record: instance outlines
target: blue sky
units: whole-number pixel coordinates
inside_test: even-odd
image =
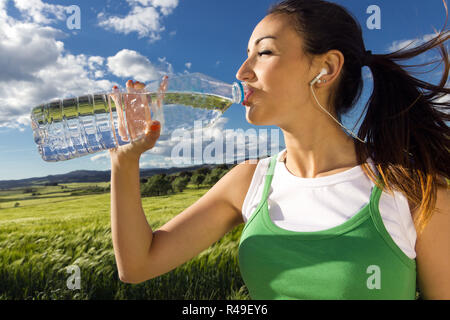
[[[0,0],[0,180],[17,179],[63,173],[75,170],[109,170],[110,166],[107,152],[56,163],[48,163],[42,160],[35,146],[29,120],[29,114],[33,106],[56,98],[108,90],[115,84],[124,85],[125,81],[139,76],[150,79],[150,67],[181,73],[186,72],[199,72],[228,83],[236,81],[235,74],[246,57],[248,40],[256,24],[264,17],[269,6],[276,1],[262,0],[98,0],[92,1],[70,0],[43,1],[39,0]],[[418,44],[434,33],[433,28],[440,31],[445,21],[445,10],[442,0],[378,1],[354,0],[337,0],[331,1],[343,5],[357,18],[362,27],[366,48],[374,53],[386,53],[403,46],[413,40]],[[245,107],[234,104],[224,115],[218,126],[221,132],[253,129],[257,132],[278,128],[249,125],[245,118]],[[156,147],[142,156],[141,167],[160,167],[171,166],[166,150]],[[365,91],[352,116],[344,118],[344,125],[352,129],[370,93],[371,87],[370,72],[365,68]],[[381,11],[381,29],[370,30],[365,23],[371,14],[365,12],[370,5],[377,5]],[[69,29],[67,25],[68,14],[65,8],[75,4],[80,10],[80,29]],[[421,79],[437,83],[443,66]],[[419,63],[439,56],[436,50],[410,61]],[[279,130],[279,140],[269,142],[284,148],[283,136]]]

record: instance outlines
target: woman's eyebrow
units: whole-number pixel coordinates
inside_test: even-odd
[[[262,41],[264,39],[269,39],[267,38],[273,39],[277,39],[275,38],[277,37],[273,36],[268,35],[270,36],[265,36],[258,39],[254,42],[255,47],[260,41]],[[249,51],[249,47],[247,50],[247,54]]]

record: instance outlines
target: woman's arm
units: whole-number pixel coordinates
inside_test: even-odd
[[[448,188],[439,188],[437,192],[436,208],[431,219],[421,235],[417,238],[416,246],[418,281],[420,292],[424,299],[450,299],[450,192]]]
[[[152,240],[152,230],[145,217],[141,202],[140,191],[139,166],[139,161],[118,161],[112,158],[111,165],[111,228],[114,251],[120,279],[127,277],[127,272],[132,272],[135,267],[139,265],[141,259],[148,253]]]
[[[147,132],[144,138],[132,143],[110,150],[111,160],[111,227],[114,251],[120,279],[124,282],[131,283],[138,283],[155,277],[168,272],[197,255],[210,246],[238,224],[243,223],[241,209],[244,198],[250,184],[256,165],[252,160],[241,163],[231,170],[221,179],[204,195],[192,205],[169,221],[158,230],[153,231],[146,219],[142,206],[140,194],[139,161],[141,154],[155,145],[160,133],[160,128]],[[133,84],[128,81],[127,88]]]
[[[140,191],[139,160],[142,152],[153,147],[159,136],[159,128],[153,127],[155,130],[150,131],[144,140],[128,145],[116,149],[110,150],[111,162],[111,228],[114,251],[120,279],[127,278],[129,273],[134,273],[136,268],[140,265],[142,259],[149,251],[152,240],[152,230],[146,219],[142,206]]]
[[[129,283],[139,283],[161,275],[170,271],[193,258],[216,242],[236,226],[243,222],[241,211],[241,206],[256,166],[248,162],[243,162],[232,169],[223,177],[204,195],[192,205],[173,218],[156,231],[152,231],[142,210],[139,189],[139,173],[137,163],[132,163],[113,165],[112,169],[111,200],[111,219],[113,243],[120,280]]]

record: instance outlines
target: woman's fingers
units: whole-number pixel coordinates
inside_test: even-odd
[[[151,123],[152,122],[150,109],[149,106],[150,102],[151,104],[151,99],[150,95],[145,94],[145,84],[138,81],[137,81],[134,86],[135,89],[137,93],[141,93],[138,96],[138,101],[139,105],[138,112],[139,116],[143,121],[143,130],[146,131],[150,129]]]
[[[154,147],[155,144],[160,135],[160,129],[161,127],[159,122],[155,120],[151,122],[150,126],[145,130],[145,135],[143,139],[138,140],[141,144],[143,152]]]
[[[124,120],[123,109],[122,101],[121,100],[119,88],[115,85],[113,88],[113,93],[111,96],[115,104],[116,108],[116,112],[118,116],[118,131],[120,136],[122,140],[127,141],[128,141],[128,137]]]
[[[136,139],[136,130],[135,126],[134,105],[136,98],[137,97],[133,94],[135,91],[134,87],[134,83],[132,80],[128,80],[126,83],[127,94],[124,94],[125,111],[128,129],[132,140]]]
[[[139,90],[140,90],[144,89],[145,85],[144,83],[137,81],[136,81],[134,85],[134,89]]]
[[[134,82],[131,80],[126,81],[126,88],[127,92],[123,94],[124,108],[128,130],[131,137],[132,143],[124,145],[114,152],[119,152],[122,154],[132,154],[134,158],[149,149],[153,148],[160,135],[161,124],[157,121],[152,121],[148,104],[147,97],[145,93],[145,84],[138,81]]]
[[[158,93],[157,103],[157,107],[158,109],[162,108],[162,102],[164,98],[168,85],[168,76],[164,76],[159,86]]]
[[[138,81],[134,82],[130,81],[127,82],[128,98],[127,114],[130,120],[130,124],[133,128],[132,136],[134,140],[143,136],[150,126],[151,124],[151,117],[147,99],[145,93],[145,84]]]
[[[134,158],[139,158],[140,155],[146,151],[154,147],[160,135],[160,126],[158,121],[153,121],[151,127],[150,125],[150,130],[145,130],[145,134],[142,138],[132,142],[132,143],[124,145],[117,149],[112,152],[114,152],[123,154],[127,154]]]

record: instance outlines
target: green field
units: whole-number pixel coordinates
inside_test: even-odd
[[[110,183],[86,184],[64,184],[64,189],[59,186],[32,186],[34,195],[23,188],[5,191],[0,191],[0,299],[193,299],[197,300],[216,299],[251,299],[239,273],[237,250],[239,239],[243,225],[237,227],[198,256],[166,274],[139,284],[126,284],[119,280],[113,251],[110,227],[110,193],[76,196],[71,194],[89,186],[107,187]],[[147,218],[154,231],[174,216],[180,213],[207,192],[209,187],[199,188],[189,185],[182,193],[168,196],[148,197],[142,199]],[[73,265],[79,266],[81,289],[68,290],[67,281],[72,275],[66,268]]]
[[[96,194],[83,195],[86,190],[93,192],[109,187],[109,182],[103,183],[75,183],[53,186],[36,186],[0,191],[0,300],[8,299],[148,299],[181,300],[185,299],[202,300],[218,299],[249,300],[250,296],[239,272],[238,257],[238,243],[244,225],[238,226],[206,250],[196,257],[168,273],[140,284],[126,284],[119,280],[113,251],[110,227],[110,194],[106,191]],[[154,231],[191,205],[209,190],[210,186],[197,187],[189,184],[182,193],[165,196],[146,197],[142,198],[143,207],[151,227]],[[80,272],[80,289],[69,290],[67,283],[72,274],[68,272],[68,266],[78,265]]]

